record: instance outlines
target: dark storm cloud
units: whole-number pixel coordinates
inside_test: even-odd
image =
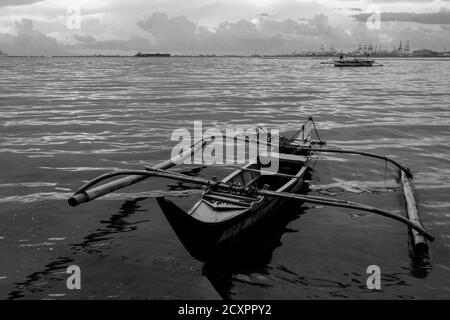
[[[421,13],[399,12],[385,12],[381,13],[381,21],[402,22],[414,22],[422,24],[435,24],[450,25],[450,11],[444,10],[440,10],[442,11],[431,13]],[[368,18],[371,14],[363,13],[352,15],[352,17],[361,22],[366,22]]]

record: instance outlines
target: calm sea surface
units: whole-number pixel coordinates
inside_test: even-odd
[[[171,58],[149,59],[123,58],[7,58],[0,61],[0,298],[17,299],[129,299],[223,298],[240,299],[328,299],[333,298],[382,299],[450,298],[450,117],[450,60],[383,60],[384,67],[339,69],[312,59],[213,58]],[[430,262],[413,261],[409,255],[407,229],[402,224],[371,214],[307,204],[289,207],[279,212],[280,219],[247,249],[218,261],[203,263],[192,258],[180,242],[163,215],[154,198],[167,190],[179,206],[189,207],[199,195],[199,190],[188,190],[171,181],[152,179],[90,203],[72,209],[65,201],[78,186],[97,175],[116,168],[138,169],[167,159],[174,144],[169,135],[177,128],[193,129],[193,120],[202,120],[205,127],[253,127],[259,124],[288,131],[296,130],[309,114],[314,116],[322,139],[343,147],[390,155],[408,165],[415,174],[416,197],[424,224],[437,239],[431,246]],[[339,197],[380,207],[404,214],[404,205],[395,170],[383,161],[340,155],[322,155],[312,171],[309,194]],[[66,267],[74,264],[81,267],[83,289],[71,291],[66,288]],[[225,175],[233,170],[231,166],[206,168],[186,166],[179,170],[205,177]],[[382,273],[381,291],[373,292],[366,288],[368,265],[379,265]]]

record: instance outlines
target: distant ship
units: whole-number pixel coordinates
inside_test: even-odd
[[[172,54],[166,53],[143,53],[139,52],[134,56],[137,57],[170,57],[171,55]]]
[[[0,57],[6,57],[9,55],[5,53],[0,50]]]

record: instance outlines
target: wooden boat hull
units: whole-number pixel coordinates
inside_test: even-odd
[[[261,196],[246,192],[239,193],[217,187],[212,187],[206,189],[200,200],[187,212],[171,201],[162,197],[157,199],[159,205],[180,240],[193,257],[199,260],[204,260],[220,247],[232,245],[250,236],[274,216],[284,213],[278,210],[287,200],[279,197]],[[311,132],[313,128],[312,119],[308,121],[280,150],[286,152],[259,155],[258,161],[252,162],[236,170],[221,181],[223,184],[240,186],[248,188],[263,189],[281,192],[296,193],[304,186],[304,181],[313,155],[307,151],[287,148],[287,145],[294,146],[302,145],[310,146]],[[264,164],[271,163],[276,160],[278,164],[277,172],[268,172]]]
[[[235,244],[243,240],[246,236],[250,236],[272,218],[278,214],[284,214],[277,210],[284,204],[285,200],[276,198],[270,199],[266,197],[255,207],[251,208],[231,219],[222,222],[214,223],[207,223],[194,218],[187,212],[171,201],[161,196],[157,201],[167,219],[182,243],[192,256],[199,260],[205,260],[212,252],[218,248]],[[303,176],[288,192],[296,193],[302,188],[304,180]]]

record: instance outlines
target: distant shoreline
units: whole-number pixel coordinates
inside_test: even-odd
[[[279,58],[300,58],[323,59],[335,58],[338,56],[332,55],[321,55],[323,56],[315,55],[266,55],[255,56],[247,55],[181,55],[161,56],[153,56],[137,57],[133,55],[60,55],[54,56],[14,55],[10,55],[6,56],[1,56],[0,59],[3,58],[137,58],[141,59],[145,58],[150,59],[159,59],[182,58],[258,58],[262,59]],[[446,56],[441,56],[370,56],[371,59],[434,59],[438,58],[446,60],[450,58],[450,56]],[[349,57],[366,58],[365,56],[347,56]]]

